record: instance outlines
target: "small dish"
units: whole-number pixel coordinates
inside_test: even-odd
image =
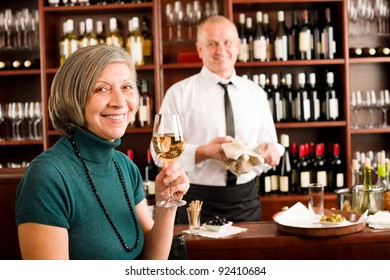
[[[202,228],[208,231],[212,231],[217,232],[223,230],[225,230],[231,227],[233,223],[234,222],[229,221],[225,224],[220,226],[214,225],[212,225],[205,223],[202,225]]]

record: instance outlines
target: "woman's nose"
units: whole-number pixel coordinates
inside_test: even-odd
[[[124,107],[126,104],[126,100],[125,96],[121,91],[120,89],[113,89],[111,94],[111,98],[110,105],[113,106],[120,107]]]

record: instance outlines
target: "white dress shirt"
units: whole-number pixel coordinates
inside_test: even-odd
[[[226,186],[226,171],[219,160],[209,159],[195,164],[195,152],[197,147],[208,143],[216,137],[222,137],[226,136],[224,100],[224,90],[218,83],[228,83],[204,67],[200,72],[175,84],[168,89],[161,105],[160,113],[179,113],[182,124],[185,142],[185,149],[179,160],[189,177],[190,183],[203,185],[218,186]],[[266,94],[263,89],[252,81],[238,76],[234,72],[230,80],[232,84],[228,88],[233,110],[235,129],[235,138],[244,142],[252,149],[256,150],[258,144],[266,142],[277,143],[277,136]],[[256,168],[250,172],[239,176],[236,184],[243,184],[253,179],[264,170],[269,170],[269,166],[265,164]],[[158,166],[162,164],[151,147],[153,159]],[[283,154],[284,148],[278,143],[279,154]]]

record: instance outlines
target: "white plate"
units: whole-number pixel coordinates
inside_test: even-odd
[[[321,225],[326,226],[339,226],[339,225],[341,226],[346,223],[344,222],[347,220],[345,220],[341,222],[319,222]]]
[[[212,225],[206,224],[206,223],[202,225],[202,227],[204,230],[217,232],[222,230],[226,230],[228,228],[232,226],[233,222],[229,221],[227,223],[221,226]]]

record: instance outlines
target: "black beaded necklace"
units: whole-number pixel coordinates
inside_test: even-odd
[[[123,178],[122,174],[114,158],[112,160],[115,166],[125,197],[133,219],[136,229],[136,239],[135,243],[132,248],[128,247],[118,229],[114,223],[106,208],[103,203],[98,191],[96,189],[91,176],[88,168],[85,162],[74,141],[73,137],[68,137],[69,140],[74,150],[75,154],[82,164],[90,185],[100,206],[111,226],[115,232],[121,244],[122,244],[126,251],[130,252],[134,252],[138,246],[140,241],[140,232],[133,207],[132,207],[128,192],[125,186],[125,182]]]

